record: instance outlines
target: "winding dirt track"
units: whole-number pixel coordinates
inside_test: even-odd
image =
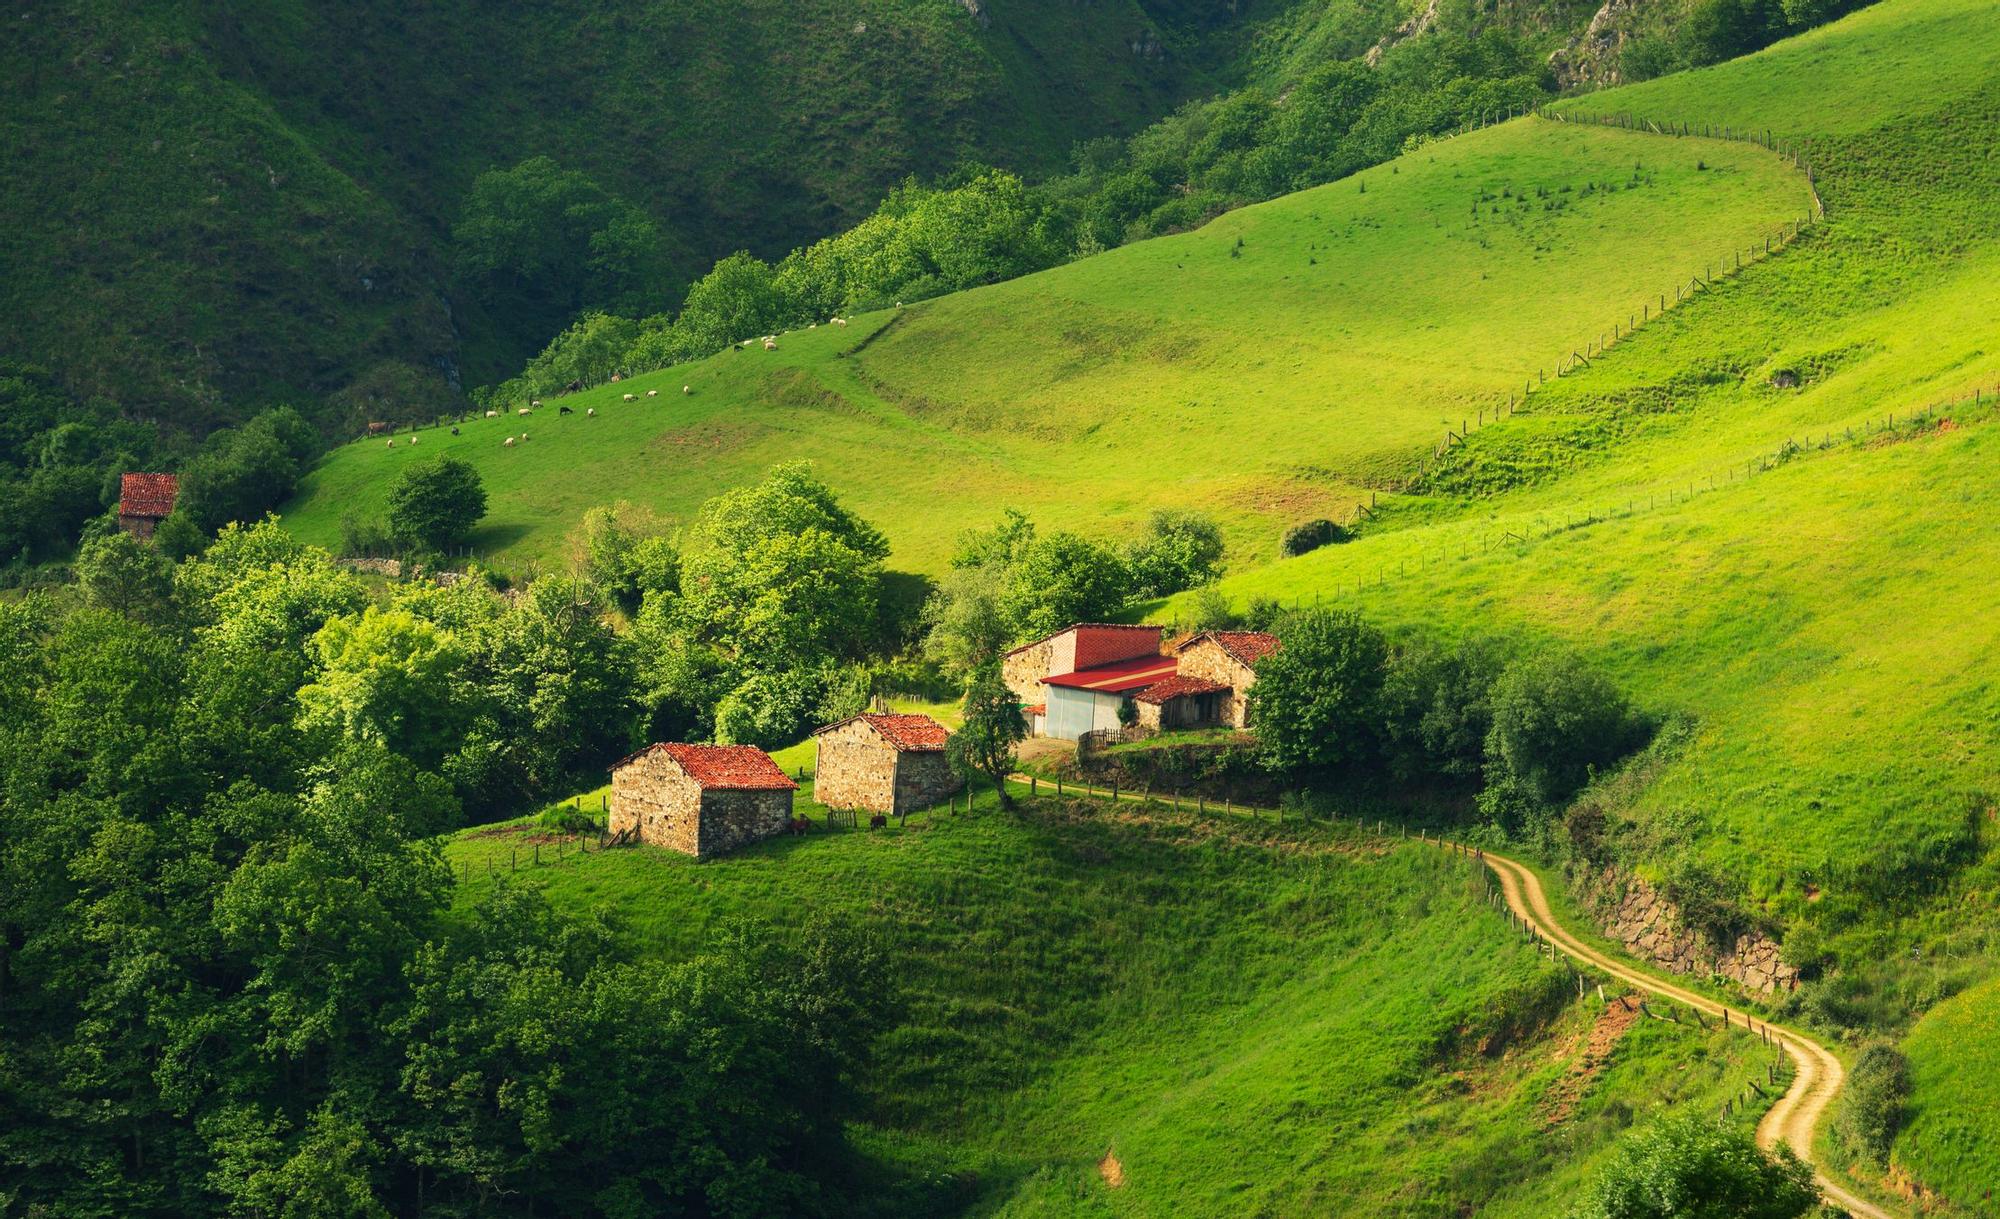
[[[1827,1201],[1847,1211],[1855,1219],[1904,1219],[1901,1215],[1864,1199],[1828,1177],[1814,1160],[1813,1135],[1844,1081],[1844,1068],[1836,1056],[1812,1039],[1778,1025],[1757,1021],[1753,1027],[1767,1031],[1792,1059],[1797,1071],[1791,1086],[1760,1121],[1756,1134],[1759,1145],[1769,1149],[1783,1142],[1814,1168],[1815,1178]],[[1557,950],[1636,988],[1752,1029],[1752,1018],[1703,995],[1668,982],[1593,947],[1569,933],[1557,919],[1538,876],[1526,864],[1486,851],[1477,856],[1497,876],[1506,905]],[[1141,792],[1107,792],[1088,784],[1077,784],[1077,791],[1092,797],[1110,796],[1123,801],[1148,801],[1153,797]],[[1426,840],[1441,849],[1470,853],[1472,849],[1441,839]],[[1011,782],[1027,786],[1030,776],[1019,773],[1009,775]],[[1242,806],[1244,812],[1270,811]]]
[[[1482,859],[1498,878],[1507,905],[1558,950],[1632,986],[1749,1027],[1750,1018],[1700,994],[1669,983],[1598,950],[1571,935],[1556,918],[1539,879],[1532,870],[1516,861],[1488,852]],[[1797,1073],[1791,1086],[1760,1122],[1756,1133],[1759,1144],[1768,1148],[1783,1142],[1809,1163],[1813,1162],[1812,1142],[1816,1127],[1841,1086],[1845,1072],[1839,1060],[1823,1046],[1791,1030],[1759,1022],[1757,1027],[1767,1028],[1795,1063]],[[1815,1174],[1827,1200],[1859,1219],[1899,1219],[1894,1213],[1859,1197],[1827,1177],[1815,1164]]]

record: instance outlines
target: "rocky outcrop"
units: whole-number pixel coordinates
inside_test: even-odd
[[[1551,72],[1564,91],[1586,85],[1607,86],[1622,83],[1620,57],[1630,36],[1629,25],[1634,14],[1654,0],[1606,0],[1584,31],[1550,54],[1548,62]]]
[[[1759,995],[1796,988],[1799,971],[1782,961],[1778,943],[1759,932],[1740,933],[1728,948],[1720,948],[1698,930],[1688,927],[1677,908],[1643,879],[1606,872],[1598,906],[1607,933],[1620,942],[1632,955],[1654,962],[1677,974],[1724,977]]]
[[[1439,0],[1430,0],[1424,10],[1406,21],[1378,42],[1365,53],[1364,60],[1371,66],[1378,64],[1387,50],[1405,41],[1420,36],[1429,30],[1437,23],[1439,16]]]

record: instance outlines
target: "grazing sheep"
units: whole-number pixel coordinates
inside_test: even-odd
[[[625,393],[623,396],[623,400],[629,402],[636,400],[636,395],[629,393]]]
[[[810,324],[809,322],[808,329],[816,329],[817,323],[815,322]]]
[[[413,434],[409,439],[409,444],[413,446],[418,443],[418,436]]]
[[[542,404],[541,400],[537,399],[535,400],[531,400],[530,406],[534,408],[539,408]]]
[[[393,438],[389,438],[386,443],[387,447],[391,448],[395,447],[395,442]]]
[[[741,342],[740,346],[747,349],[751,346],[754,340],[750,339],[746,339]]]
[[[586,417],[594,417],[595,413],[594,408],[587,408]]]
[[[845,327],[847,324],[847,320],[840,317],[835,317],[831,319],[831,324],[836,326]]]
[[[529,416],[531,413],[531,409],[526,407],[518,409],[517,414],[523,417]]]
[[[610,380],[613,383],[617,383],[621,380],[621,376],[615,373],[611,375]]]
[[[764,351],[774,351],[778,348],[775,341],[770,339],[766,339],[763,344]]]
[[[683,385],[683,393],[685,397],[691,395],[692,391],[691,385]]]
[[[520,440],[524,442],[528,439],[528,434],[524,431],[520,436]]]
[[[453,426],[450,433],[453,437],[460,435],[460,430],[458,426]]]
[[[514,437],[510,436],[503,441],[504,447],[513,447],[515,443]]]
[[[649,398],[656,397],[658,393],[658,389],[648,390],[646,396]]]
[[[489,418],[497,418],[501,413],[497,410],[488,410],[484,413],[484,417]]]

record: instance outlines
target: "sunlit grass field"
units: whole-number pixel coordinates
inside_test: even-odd
[[[647,846],[529,864],[519,837],[486,829],[461,834],[447,849],[469,904],[502,878],[543,887],[559,905],[608,913],[633,953],[670,961],[696,954],[732,919],[781,934],[815,916],[865,926],[893,958],[904,1003],[878,1048],[870,1121],[853,1135],[874,1162],[879,1212],[908,1215],[1458,1215],[1546,1216],[1558,1212],[1622,1129],[1670,1105],[1709,1113],[1762,1074],[1766,1056],[1749,1036],[1641,1019],[1594,1070],[1580,1068],[1585,1039],[1603,1011],[1593,987],[1578,1000],[1568,974],[1513,936],[1467,865],[1432,848],[1377,839],[1354,829],[1042,799],[1003,814],[983,795],[972,812],[920,814],[888,830],[824,830],[699,863]],[[1108,1151],[1119,1161],[1123,1185],[1109,1187],[1098,1167]]]
[[[475,463],[488,487],[491,510],[472,547],[505,569],[553,561],[585,508],[623,498],[684,519],[706,498],[783,460],[810,457],[843,497],[890,536],[895,567],[940,570],[957,533],[1018,505],[1045,523],[1112,537],[1135,528],[1152,509],[1199,501],[1222,517],[1239,567],[1274,558],[1283,528],[1309,516],[1349,513],[1370,489],[1402,479],[1450,426],[1490,413],[1532,376],[1631,311],[1807,210],[1803,178],[1764,148],[1722,141],[1661,138],[1526,119],[1423,148],[1355,178],[1232,213],[1193,233],[1136,244],[1016,281],[780,337],[778,351],[736,348],[708,360],[560,399],[535,413],[422,432],[418,447],[367,440],[336,451],[311,476],[285,518],[306,539],[334,545],[343,513],[380,513],[398,470],[416,457],[447,450]]]

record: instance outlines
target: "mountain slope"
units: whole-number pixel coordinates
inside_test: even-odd
[[[50,362],[78,396],[104,395],[141,414],[167,414],[197,430],[275,399],[317,397],[371,377],[404,393],[466,365],[475,380],[511,371],[568,317],[486,316],[453,289],[444,239],[476,174],[545,154],[643,208],[663,230],[672,264],[688,276],[735,247],[776,251],[861,215],[903,174],[938,172],[969,156],[1032,168],[1061,164],[1074,139],[1140,125],[1198,84],[1199,72],[1148,48],[1149,19],[1136,4],[1031,4],[978,15],[943,0],[701,6],[674,0],[564,6],[351,4],[332,9],[289,2],[220,8],[72,0],[13,13],[0,46],[0,132],[11,158],[0,192],[0,350]]]
[[[1598,323],[1780,226],[1809,203],[1802,178],[1767,150],[1719,141],[1670,142],[1596,128],[1520,123],[1433,145],[1353,179],[1232,213],[1191,234],[1137,244],[1019,280],[781,337],[774,353],[755,347],[565,398],[575,417],[471,421],[458,437],[425,431],[418,452],[440,447],[473,461],[493,492],[492,513],[474,545],[504,564],[551,560],[585,507],[621,497],[683,516],[714,491],[786,458],[813,457],[844,499],[887,531],[900,566],[937,571],[958,531],[1017,505],[1049,523],[1106,534],[1137,525],[1151,509],[1197,502],[1218,514],[1242,565],[1272,556],[1282,529],[1312,515],[1345,515],[1374,488],[1394,484],[1447,428],[1502,407],[1524,380],[1594,334]],[[375,440],[336,450],[312,475],[286,517],[304,537],[335,544],[342,513],[379,511],[394,471],[413,453]],[[502,448],[502,438],[528,428],[528,447]]]

